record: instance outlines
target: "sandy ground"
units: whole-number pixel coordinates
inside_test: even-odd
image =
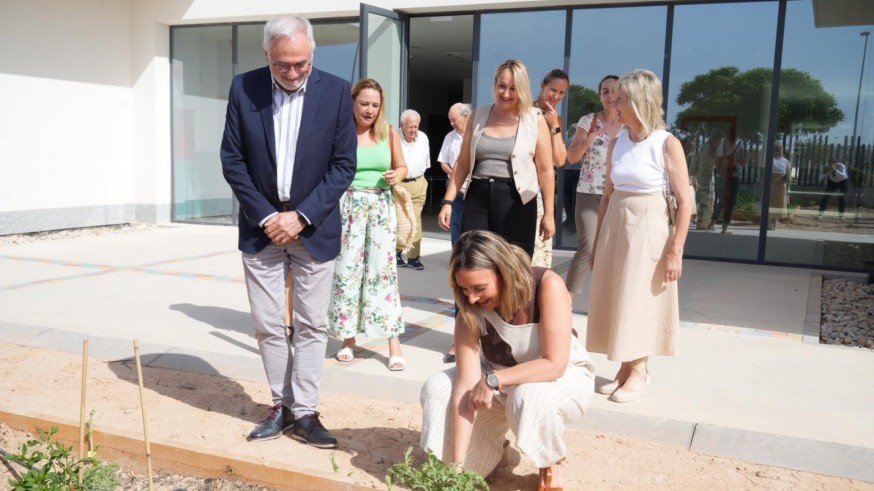
[[[334,476],[340,481],[381,489],[389,465],[401,461],[406,448],[417,446],[422,412],[417,405],[390,403],[371,399],[325,394],[322,403],[323,422],[340,439],[340,447],[334,451],[317,450],[285,437],[267,442],[247,443],[244,436],[264,415],[270,398],[267,386],[181,371],[146,367],[144,373],[151,442],[160,442],[226,454],[273,467]],[[872,483],[753,464],[619,438],[612,435],[570,431],[565,435],[569,450],[565,489],[825,489],[874,490]],[[0,410],[78,422],[81,370],[81,356],[0,343]],[[88,371],[88,408],[95,410],[94,430],[131,435],[143,434],[134,362],[90,359]],[[494,490],[536,490],[536,468],[512,446],[497,470],[488,479]],[[175,475],[155,489],[178,490],[265,489],[215,480],[188,480]],[[0,427],[0,448],[10,451],[19,446],[24,434]],[[142,481],[129,481],[122,489],[142,489]],[[0,482],[6,483],[9,470],[0,464]]]

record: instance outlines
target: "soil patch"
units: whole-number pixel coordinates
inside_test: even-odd
[[[269,389],[265,385],[176,370],[143,367],[154,457],[156,441],[257,463],[269,468],[280,468],[336,479],[338,486],[322,489],[339,489],[344,483],[385,490],[383,481],[389,467],[402,460],[405,449],[418,445],[421,425],[421,409],[416,405],[334,394],[323,394],[321,409],[324,423],[340,439],[340,447],[334,451],[317,450],[286,437],[266,442],[247,443],[244,436],[265,415],[269,400]],[[750,489],[799,490],[829,489],[874,490],[874,483],[761,465],[693,453],[686,450],[635,441],[611,435],[569,430],[565,435],[569,450],[565,489]],[[78,422],[81,356],[0,343],[0,407],[15,413]],[[88,408],[95,410],[95,431],[141,436],[142,430],[135,367],[131,361],[108,361],[92,359],[89,363]],[[493,490],[536,490],[537,473],[530,461],[511,446],[497,470],[488,479]],[[157,490],[262,490],[269,489],[220,479],[201,479],[179,476],[163,476]],[[20,445],[21,433],[0,426],[0,447],[10,451]],[[130,462],[121,462],[131,479],[121,489],[145,489],[143,480],[132,480],[145,472]]]
[[[874,285],[847,279],[824,279],[822,288],[820,342],[827,344],[838,344],[848,346],[874,349]]]

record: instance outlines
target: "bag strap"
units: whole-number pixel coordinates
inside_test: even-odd
[[[672,191],[670,185],[670,180],[668,170],[668,168],[670,161],[667,150],[668,140],[670,136],[669,134],[665,139],[663,143],[662,154],[662,163],[664,171],[664,183],[663,190],[666,197],[670,195]]]
[[[587,133],[587,136],[591,135],[594,132],[597,125],[598,115],[601,112],[597,111],[593,113],[592,120],[590,124],[590,127]]]

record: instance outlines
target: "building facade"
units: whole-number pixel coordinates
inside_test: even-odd
[[[222,177],[218,155],[231,77],[266,63],[260,42],[265,19],[291,10],[312,19],[316,40],[315,65],[353,82],[364,75],[379,80],[388,93],[388,119],[397,126],[399,113],[408,106],[422,114],[422,128],[436,147],[449,129],[446,113],[453,102],[490,103],[494,68],[506,58],[519,58],[528,66],[533,83],[553,68],[563,68],[571,75],[571,94],[559,108],[569,129],[583,115],[597,109],[596,87],[601,77],[641,67],[655,71],[664,81],[666,122],[685,142],[700,212],[686,246],[689,257],[856,270],[874,270],[874,176],[874,46],[868,46],[874,15],[868,0],[660,1],[463,1],[447,2],[388,0],[373,6],[347,0],[218,2],[213,0],[5,0],[0,9],[0,235],[135,222],[235,223],[236,203]],[[557,224],[566,221],[576,174],[572,168],[558,171]],[[785,188],[774,177],[774,149],[783,147],[790,166]],[[829,185],[830,177],[821,175],[831,157],[845,165],[846,183]],[[439,203],[445,179],[436,166],[429,174],[432,203]],[[577,244],[574,230],[561,227],[554,246],[573,249]],[[428,204],[424,222],[429,233],[440,234],[433,219],[437,206]],[[711,216],[721,197],[733,210]]]

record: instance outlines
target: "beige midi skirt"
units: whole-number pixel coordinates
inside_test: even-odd
[[[600,231],[596,247],[590,295],[586,347],[589,352],[605,353],[610,361],[630,361],[643,357],[659,355],[676,355],[679,321],[677,282],[666,283],[664,279],[665,263],[665,252],[673,236],[673,228],[668,225],[667,205],[663,194],[643,194],[613,191]]]

